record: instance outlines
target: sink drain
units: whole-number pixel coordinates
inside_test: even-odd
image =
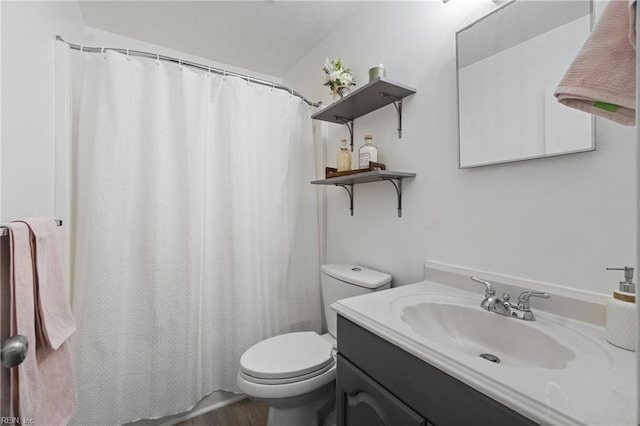
[[[483,353],[479,355],[482,358],[495,363],[500,363],[500,359],[496,356],[492,354],[487,353]]]

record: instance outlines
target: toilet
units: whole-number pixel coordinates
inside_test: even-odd
[[[390,288],[391,275],[356,265],[342,264],[331,264],[321,266],[321,283],[326,323],[329,332],[320,336],[314,331],[289,333],[272,337],[256,344],[250,348],[242,355],[237,380],[238,387],[251,398],[269,406],[268,426],[306,426],[315,425],[328,426],[336,423],[330,414],[334,411],[335,398],[337,315],[331,310],[330,305],[338,300]]]

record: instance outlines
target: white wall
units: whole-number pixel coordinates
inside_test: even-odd
[[[85,30],[78,5],[74,2],[20,2],[2,1],[0,5],[2,9],[2,29],[1,40],[2,70],[1,82],[2,88],[1,179],[2,209],[0,213],[0,221],[8,221],[25,216],[54,216],[54,190],[55,116],[54,103],[55,93],[54,42],[56,33],[68,38],[81,39]]]
[[[634,265],[636,258],[637,143],[634,129],[603,120],[597,120],[597,151],[588,153],[464,170],[458,170],[455,48],[454,33],[493,8],[490,0],[457,1],[439,2],[367,2],[353,15],[348,17],[324,40],[284,76],[284,82],[311,98],[331,102],[320,73],[325,57],[342,58],[345,65],[353,69],[359,86],[368,81],[368,69],[381,61],[388,68],[388,78],[415,87],[418,93],[404,100],[403,139],[397,140],[395,110],[391,105],[355,121],[355,147],[361,146],[364,133],[372,133],[388,170],[416,172],[418,177],[404,182],[403,218],[396,218],[395,190],[386,182],[355,186],[354,217],[349,216],[347,195],[341,188],[327,188],[327,262],[354,262],[392,273],[395,286],[422,280],[424,259],[428,259],[601,293],[610,293],[620,277],[604,269],[608,266]],[[349,135],[344,126],[330,124],[327,165],[334,165],[340,139]]]

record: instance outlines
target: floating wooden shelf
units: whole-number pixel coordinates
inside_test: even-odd
[[[354,120],[389,104],[393,103],[397,111],[398,117],[398,137],[402,138],[402,99],[417,92],[416,89],[410,87],[384,78],[379,78],[355,90],[347,96],[312,115],[313,119],[340,124],[344,124],[348,127],[351,137],[351,149],[353,152],[353,124]]]
[[[355,90],[347,96],[312,115],[313,119],[343,124],[344,120],[354,120],[378,109],[394,102],[412,94],[417,93],[415,89],[383,78],[379,78]]]
[[[354,190],[353,186],[357,184],[385,181],[391,182],[396,190],[398,202],[398,217],[402,217],[402,180],[406,178],[412,178],[417,175],[414,173],[398,172],[383,170],[375,170],[368,172],[336,177],[320,180],[312,181],[311,184],[322,185],[333,185],[343,187],[349,195],[350,199],[350,212],[353,217],[353,204]]]

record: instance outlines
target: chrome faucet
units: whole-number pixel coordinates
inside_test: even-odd
[[[519,295],[517,305],[510,302],[510,295],[506,293],[500,298],[496,296],[496,292],[492,284],[487,281],[471,275],[472,280],[485,285],[485,296],[480,305],[485,310],[506,316],[529,321],[535,321],[535,317],[530,308],[530,297],[538,297],[546,299],[550,298],[549,293],[526,291]]]

